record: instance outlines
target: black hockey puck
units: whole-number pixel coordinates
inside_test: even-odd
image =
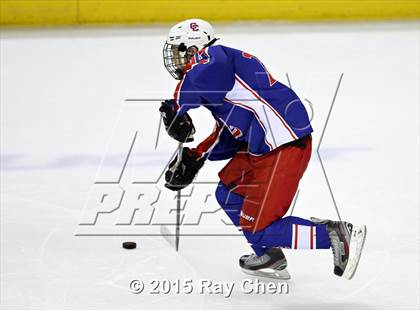
[[[137,245],[136,244],[135,242],[123,242],[122,246],[123,246],[124,249],[135,249]]]

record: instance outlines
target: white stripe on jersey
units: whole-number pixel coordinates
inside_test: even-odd
[[[254,90],[244,81],[241,79],[239,75],[235,74],[235,78],[246,88],[260,101],[274,113],[279,119],[286,128],[290,134],[294,139],[297,139],[297,137],[291,129],[287,123],[282,117],[279,112],[274,109],[269,103]]]
[[[224,96],[231,101],[239,103],[255,111],[257,119],[260,121],[265,132],[265,138],[267,142],[275,148],[281,145],[294,140],[294,137],[293,137],[280,119],[278,115],[264,103],[256,98],[252,92],[246,88],[235,78],[235,83],[232,89]]]

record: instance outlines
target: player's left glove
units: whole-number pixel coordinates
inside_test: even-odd
[[[178,163],[178,156],[171,162],[165,174],[165,178],[166,182],[165,187],[171,190],[176,191],[184,188],[191,184],[198,172],[204,164],[206,158],[204,157],[198,159],[194,151],[187,147],[183,147],[181,160]]]
[[[189,142],[193,141],[193,136],[195,132],[195,128],[193,124],[190,116],[186,113],[181,116],[176,113],[174,107],[174,99],[163,101],[159,110],[161,113],[162,117],[166,130],[171,137],[180,142]]]

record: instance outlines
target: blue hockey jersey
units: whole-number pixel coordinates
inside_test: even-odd
[[[309,134],[313,131],[305,108],[301,101],[292,89],[275,80],[260,61],[255,57],[242,51],[220,45],[208,47],[196,53],[187,66],[186,72],[175,90],[174,97],[177,112],[180,116],[190,109],[202,106],[208,109],[216,120],[215,131],[197,147],[201,157],[206,153],[209,160],[220,160],[232,157],[241,145],[247,144],[249,152],[254,155],[263,155],[284,144]]]

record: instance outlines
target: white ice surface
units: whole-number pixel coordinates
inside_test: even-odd
[[[259,57],[278,80],[287,83],[286,72],[295,91],[314,105],[314,147],[318,143],[341,73],[343,78],[320,151],[342,217],[347,220],[368,225],[368,237],[358,272],[351,282],[332,275],[332,256],[330,251],[286,251],[291,275],[290,291],[288,295],[246,294],[236,289],[230,298],[195,291],[190,295],[169,295],[131,294],[128,285],[131,279],[140,279],[147,282],[153,279],[210,279],[214,281],[239,283],[248,277],[240,272],[236,259],[250,250],[241,236],[181,237],[180,253],[176,253],[161,236],[75,236],[96,180],[116,180],[135,132],[139,134],[133,149],[134,159],[128,163],[131,179],[145,180],[156,179],[177,145],[162,133],[155,151],[155,142],[159,119],[157,111],[158,102],[123,102],[128,98],[163,98],[171,96],[175,83],[162,66],[161,51],[167,27],[144,28],[2,31],[0,44],[1,160],[1,309],[8,309],[361,309],[419,309],[419,23],[413,23],[341,25],[227,25],[216,27],[222,44],[245,50]],[[302,182],[294,214],[303,217],[314,216],[336,218],[334,207],[315,152]],[[195,233],[220,232],[237,233],[234,228],[223,225],[224,216],[218,213],[199,226],[184,227],[183,231]],[[198,130],[198,140],[206,136],[214,124],[207,111],[196,110],[191,113]],[[201,172],[198,181],[217,181],[217,171],[225,164],[208,162]],[[137,241],[138,249],[131,251],[120,249],[123,240]],[[214,196],[210,196],[205,208],[217,208]],[[215,185],[201,185],[201,190],[213,194]],[[185,212],[192,214],[204,206],[197,203]],[[140,235],[144,227],[130,227]],[[149,189],[155,191],[162,186],[161,182]],[[116,235],[123,230],[114,226]],[[128,190],[128,182],[120,184]]]

